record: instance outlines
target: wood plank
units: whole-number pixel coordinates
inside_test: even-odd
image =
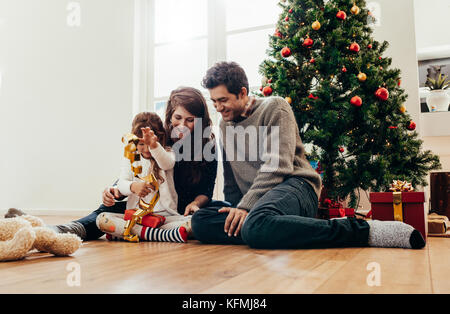
[[[262,265],[201,292],[204,293],[236,293],[237,290],[239,293],[260,294],[258,293],[271,294],[285,293],[289,294],[306,293],[311,293],[325,281],[347,263],[347,261],[359,252],[360,248],[349,248],[345,249],[298,250],[285,251],[285,250],[271,251],[277,253],[272,257],[267,257],[262,261]]]
[[[430,267],[432,282],[433,292],[441,294],[442,293],[450,293],[450,269],[449,265],[450,257],[450,239],[446,238],[428,238],[429,244],[429,249]]]
[[[450,240],[442,238],[429,238],[427,247],[422,250],[367,248],[321,249],[313,250],[256,250],[243,246],[204,245],[196,241],[191,241],[187,244],[175,243],[142,242],[137,244],[124,242],[109,242],[104,239],[87,242],[71,257],[57,257],[44,253],[33,252],[24,260],[4,263],[0,263],[0,293],[200,293],[204,294],[213,293],[362,293],[450,293],[450,269],[447,262],[450,256]],[[380,266],[381,286],[369,286],[366,281],[371,271],[366,268],[370,262],[376,262]],[[70,287],[66,281],[72,270],[66,268],[73,262],[79,264],[81,277],[80,286]],[[77,217],[43,217],[46,223],[52,224],[70,221]]]
[[[421,250],[416,250],[392,248],[365,248],[360,250],[349,262],[333,275],[316,290],[315,293],[416,293],[432,293],[431,278],[429,268],[428,247]],[[372,262],[379,267],[379,287],[377,284],[376,277],[372,277],[377,270],[374,268],[367,268]]]

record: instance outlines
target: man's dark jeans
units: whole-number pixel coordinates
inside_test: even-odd
[[[253,248],[270,249],[292,249],[338,247],[354,247],[367,246],[369,229],[367,222],[361,219],[350,218],[326,220],[317,219],[318,201],[317,196],[312,187],[303,179],[299,177],[290,177],[267,193],[256,203],[246,218],[240,233],[237,237],[229,237],[224,231],[224,223],[228,213],[220,213],[216,212],[223,206],[219,204],[198,210],[192,217],[192,227],[195,238],[203,243],[218,244],[246,244]]]

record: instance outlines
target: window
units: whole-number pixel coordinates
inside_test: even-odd
[[[137,8],[136,12],[141,15],[141,19],[149,20],[146,25],[148,36],[140,39],[149,41],[146,46],[149,51],[139,57],[147,56],[146,62],[139,62],[140,65],[147,64],[147,74],[148,80],[141,82],[146,85],[138,87],[147,89],[146,93],[147,97],[144,105],[140,105],[139,110],[156,110],[163,118],[165,103],[171,91],[179,86],[190,86],[200,89],[208,101],[210,96],[201,86],[201,81],[208,68],[218,61],[225,60],[238,62],[244,69],[248,76],[251,89],[258,89],[261,83],[261,76],[258,72],[259,65],[266,57],[266,50],[269,46],[269,35],[273,34],[281,9],[278,5],[279,0],[147,0],[148,15],[142,15],[141,8]],[[210,102],[209,102],[213,123],[217,122],[218,117]]]

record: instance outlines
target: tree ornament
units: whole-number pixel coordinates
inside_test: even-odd
[[[317,96],[314,96],[312,93],[307,97],[310,99],[316,100],[320,97]]]
[[[358,80],[361,82],[363,82],[367,80],[367,75],[365,73],[361,72],[357,75]]]
[[[403,104],[399,109],[399,110],[401,113],[405,113],[406,112],[406,108]]]
[[[310,38],[306,38],[303,43],[302,45],[305,47],[309,47],[308,48],[312,46],[314,43],[314,41]]]
[[[285,97],[285,100],[290,104],[292,104],[292,98],[290,97]]]
[[[267,86],[263,88],[263,92],[264,96],[269,96],[273,93],[273,89],[269,86]]]
[[[350,11],[351,11],[352,14],[357,15],[359,14],[361,10],[360,9],[356,4],[354,4]]]
[[[344,73],[348,72],[347,71],[347,69],[344,65],[344,67],[342,67],[341,71]]]
[[[351,44],[349,48],[350,50],[354,52],[358,52],[360,51],[360,47],[358,43],[355,42]]]
[[[316,20],[316,21],[312,23],[312,26],[313,30],[317,30],[316,31],[320,29],[321,28],[321,24],[320,22]]]
[[[311,60],[310,58],[310,63],[313,64],[315,63],[315,59],[313,57]]]
[[[341,20],[345,20],[347,17],[346,13],[344,11],[340,10],[337,14],[336,17]]]
[[[401,84],[401,79],[399,79],[398,81],[398,85],[400,88]]]
[[[383,101],[386,101],[389,97],[389,91],[385,88],[380,88],[375,92],[375,96],[379,99]]]
[[[368,47],[368,49],[372,49],[373,48],[372,44],[370,44],[366,47]]]
[[[357,107],[361,107],[362,105],[362,100],[359,96],[355,96],[351,98],[350,102],[353,106]]]
[[[289,22],[289,17],[287,15],[285,18],[286,23],[288,20]]]
[[[274,36],[281,38],[282,38],[282,34],[281,33],[277,28],[274,34]]]
[[[284,47],[281,51],[281,55],[286,58],[290,56],[291,55],[291,51],[290,48],[286,47]]]
[[[409,125],[407,127],[408,130],[412,131],[416,129],[416,123],[412,121],[410,121]]]
[[[292,7],[291,10],[290,8],[288,12],[290,13],[294,12],[293,11]]]
[[[339,152],[344,153],[345,149],[342,147],[340,147],[339,150]]]

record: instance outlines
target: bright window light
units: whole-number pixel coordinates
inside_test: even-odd
[[[195,37],[203,36],[207,36],[207,0],[155,0],[155,43],[164,43],[168,42],[181,41]]]

